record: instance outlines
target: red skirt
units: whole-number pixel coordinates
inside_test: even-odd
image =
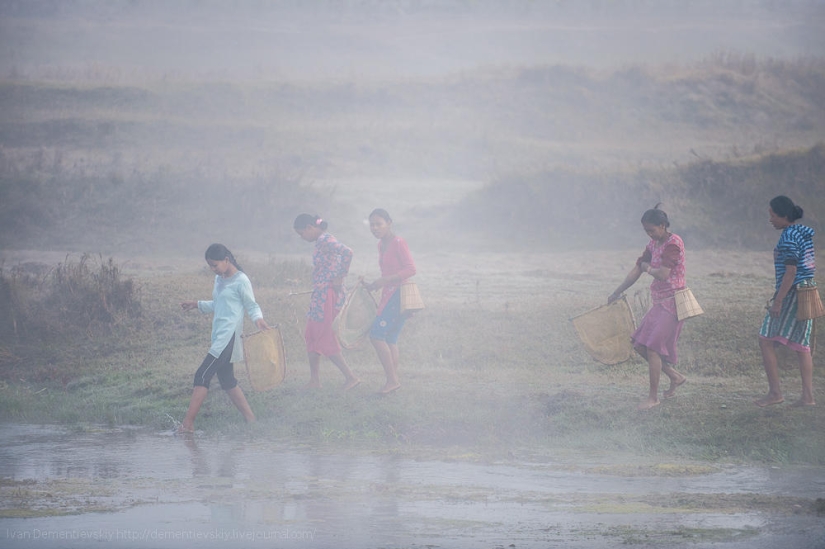
[[[324,320],[319,322],[311,319],[307,320],[305,331],[305,340],[308,353],[316,353],[325,356],[333,356],[341,352],[341,348],[336,335],[333,329],[333,322],[339,311],[335,307],[337,299],[337,295],[334,289],[330,287],[328,290],[324,305]]]
[[[671,364],[676,364],[678,360],[677,351],[677,343],[684,321],[678,321],[676,315],[668,311],[660,304],[655,304],[645,316],[640,325],[631,337],[635,347],[643,346],[659,354],[663,360]]]

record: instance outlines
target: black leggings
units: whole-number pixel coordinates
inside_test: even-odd
[[[234,333],[232,338],[219,357],[208,354],[194,376],[194,386],[200,386],[209,388],[213,376],[217,373],[221,388],[225,390],[230,390],[237,386],[237,380],[234,376],[234,369],[233,364],[230,360],[232,355],[234,344]]]

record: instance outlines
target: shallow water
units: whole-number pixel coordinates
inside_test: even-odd
[[[255,541],[266,547],[536,547],[612,547],[620,545],[677,545],[681,547],[769,548],[825,547],[825,521],[813,511],[813,501],[825,495],[825,472],[820,468],[770,468],[729,466],[687,468],[679,476],[660,476],[650,469],[643,475],[618,474],[627,464],[587,459],[572,464],[543,459],[484,464],[455,461],[432,461],[327,451],[247,437],[181,437],[132,429],[104,429],[76,432],[50,426],[0,425],[1,547],[88,547],[92,539],[95,547],[248,547]]]

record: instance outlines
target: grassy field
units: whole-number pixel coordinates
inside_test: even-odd
[[[281,388],[249,397],[260,421],[246,428],[221,391],[212,392],[198,420],[198,429],[218,433],[248,428],[273,436],[389,452],[477,456],[548,451],[822,465],[825,461],[822,409],[756,408],[750,401],[767,391],[755,333],[773,283],[770,252],[777,234],[767,227],[767,200],[785,192],[806,209],[804,220],[822,233],[825,189],[825,61],[820,57],[774,57],[724,50],[695,61],[586,66],[560,60],[561,54],[486,65],[475,36],[551,38],[569,32],[576,45],[614,23],[609,12],[594,26],[555,29],[523,18],[498,26],[496,1],[488,26],[455,25],[461,14],[393,28],[417,33],[398,43],[376,14],[368,36],[351,20],[326,21],[302,37],[276,26],[263,30],[292,44],[280,57],[296,65],[339,53],[370,65],[386,45],[431,47],[433,62],[441,40],[450,52],[458,39],[473,55],[470,69],[367,78],[339,66],[326,77],[300,78],[262,67],[243,76],[193,66],[181,71],[131,63],[148,35],[180,42],[178,33],[213,37],[202,28],[226,28],[220,18],[192,22],[188,9],[176,8],[162,26],[136,2],[86,15],[112,19],[104,25],[69,16],[74,9],[94,11],[94,4],[65,7],[8,5],[0,27],[22,45],[0,61],[14,64],[0,79],[0,293],[0,418],[7,421],[129,425],[171,430],[186,410],[194,371],[208,348],[210,318],[179,312],[178,301],[210,296],[212,281],[199,255],[210,242],[223,242],[240,254],[268,320],[281,326],[288,354],[288,378]],[[346,353],[364,384],[340,395],[336,371],[324,365],[325,388],[309,395],[298,390],[309,378],[301,338],[306,297],[288,295],[306,288],[310,267],[289,254],[310,254],[291,228],[298,212],[320,213],[340,239],[357,249],[351,278],[375,268],[374,244],[362,221],[375,206],[390,209],[416,255],[427,310],[410,322],[403,336],[402,390],[386,399],[375,396],[383,376],[371,348]],[[687,324],[681,342],[682,365],[689,380],[674,399],[644,415],[634,409],[647,390],[646,365],[637,359],[611,368],[592,362],[575,338],[568,318],[602,303],[623,278],[646,241],[637,220],[660,201],[689,250],[688,278],[707,314]],[[50,294],[48,279],[86,252],[89,301],[72,300],[72,284]],[[732,13],[740,34],[767,29],[777,41],[785,32],[769,9],[756,26]],[[693,33],[725,22],[686,19],[679,30],[662,18],[649,33]],[[108,63],[88,64],[85,47],[118,42]],[[819,18],[786,12],[805,21],[799,40],[821,41]],[[238,37],[250,53],[269,52],[247,37],[241,19],[220,40]],[[789,402],[797,395],[799,376],[791,363],[782,370]],[[297,44],[316,36],[326,41],[305,52]],[[115,296],[126,298],[126,309],[111,308]],[[641,311],[645,290],[630,296]],[[440,4],[410,2],[427,12]],[[822,387],[822,370],[815,367],[815,387]],[[202,50],[188,56],[203,62]]]
[[[647,365],[637,359],[613,367],[591,361],[576,338],[568,318],[601,303],[624,275],[635,256],[631,251],[597,254],[549,254],[520,259],[517,255],[493,254],[475,257],[483,265],[474,278],[461,275],[461,263],[469,258],[419,254],[420,283],[429,308],[409,322],[402,339],[402,389],[388,398],[376,395],[384,376],[371,348],[345,352],[363,384],[347,394],[340,393],[341,376],[329,362],[322,364],[323,389],[308,394],[300,389],[309,380],[301,333],[307,296],[289,296],[305,284],[309,267],[299,261],[245,262],[268,322],[280,324],[287,351],[288,371],[285,383],[270,392],[248,395],[259,422],[247,427],[215,383],[195,426],[208,434],[249,429],[267,436],[378,452],[483,459],[514,453],[662,456],[671,459],[824,465],[825,435],[821,429],[822,408],[794,409],[785,404],[762,410],[751,402],[767,390],[755,335],[772,282],[769,254],[698,252],[689,255],[689,281],[707,314],[687,323],[680,342],[681,370],[690,378],[675,398],[644,414],[635,408],[647,391]],[[26,360],[14,360],[25,347],[2,346],[0,415],[8,421],[78,424],[145,425],[158,430],[173,429],[187,408],[192,376],[208,346],[210,316],[179,312],[179,300],[210,295],[212,274],[194,264],[166,267],[148,262],[132,272],[140,292],[142,317],[120,323],[110,335],[59,346],[42,345]],[[785,357],[782,376],[788,403],[798,395],[800,383],[793,357]],[[637,310],[645,303],[646,288],[640,282],[628,295]],[[242,388],[250,389],[241,364],[236,369]],[[822,370],[815,368],[815,387],[823,387]]]

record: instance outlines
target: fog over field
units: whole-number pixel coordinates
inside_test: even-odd
[[[568,548],[651,547],[749,549],[825,547],[825,400],[820,351],[813,357],[818,406],[792,406],[800,391],[796,354],[779,353],[785,401],[754,403],[767,386],[756,334],[774,285],[773,249],[778,233],[768,223],[767,201],[784,193],[803,206],[822,263],[825,229],[825,0],[0,0],[0,547],[87,547],[91,538],[108,547],[167,547],[212,546],[345,547]],[[297,236],[292,223],[298,213],[320,214],[336,237],[355,251],[345,286],[380,277],[375,240],[365,219],[375,207],[390,211],[395,233],[408,241],[426,308],[405,323],[395,386],[369,342],[342,351],[358,383],[322,359],[322,387],[311,387],[304,331],[312,281],[312,244]],[[661,383],[662,402],[650,404],[647,363],[639,356],[608,366],[588,355],[570,320],[607,302],[649,240],[639,224],[642,213],[660,202],[685,244],[688,284],[706,312],[687,321],[679,338],[681,380]],[[195,299],[208,299],[215,278],[202,259],[213,241],[225,244],[245,267],[266,320],[283,338],[285,377],[277,387],[257,391],[244,362],[233,367],[257,420],[246,424],[214,380],[192,431],[178,433],[193,391],[192,378],[209,345],[212,316],[187,310]],[[651,304],[646,274],[624,296],[638,323]]]
[[[515,189],[524,178],[533,178],[548,196],[575,204],[558,173],[603,178],[591,185],[633,193],[639,200],[616,212],[615,226],[629,226],[652,201],[668,204],[677,219],[684,200],[668,192],[681,184],[664,182],[668,174],[638,172],[642,169],[666,170],[698,161],[725,161],[813,146],[825,136],[822,54],[825,49],[825,3],[813,1],[513,2],[350,1],[295,2],[0,1],[0,165],[4,220],[0,225],[0,246],[114,252],[148,246],[177,253],[206,240],[228,240],[248,248],[296,249],[288,221],[301,209],[326,215],[339,236],[367,240],[360,222],[378,204],[394,212],[407,229],[417,225],[419,246],[432,241],[447,218],[467,212],[462,198],[493,183]],[[462,215],[467,233],[489,241],[485,229],[509,238],[503,228]],[[541,200],[511,191],[498,207],[512,210]],[[211,231],[206,219],[223,212],[237,230]],[[659,181],[651,192],[630,191],[624,175],[637,182]]]
[[[159,2],[16,2],[7,0],[2,3],[3,31],[0,71],[3,75],[59,75],[62,71],[90,69],[112,70],[125,80],[134,80],[144,75],[172,77],[205,77],[215,79],[336,79],[365,80],[431,77],[488,67],[554,64],[612,67],[627,64],[695,61],[718,51],[738,51],[779,58],[819,55],[824,51],[822,2],[795,0],[782,3],[756,0],[712,1],[518,1],[385,1]]]

